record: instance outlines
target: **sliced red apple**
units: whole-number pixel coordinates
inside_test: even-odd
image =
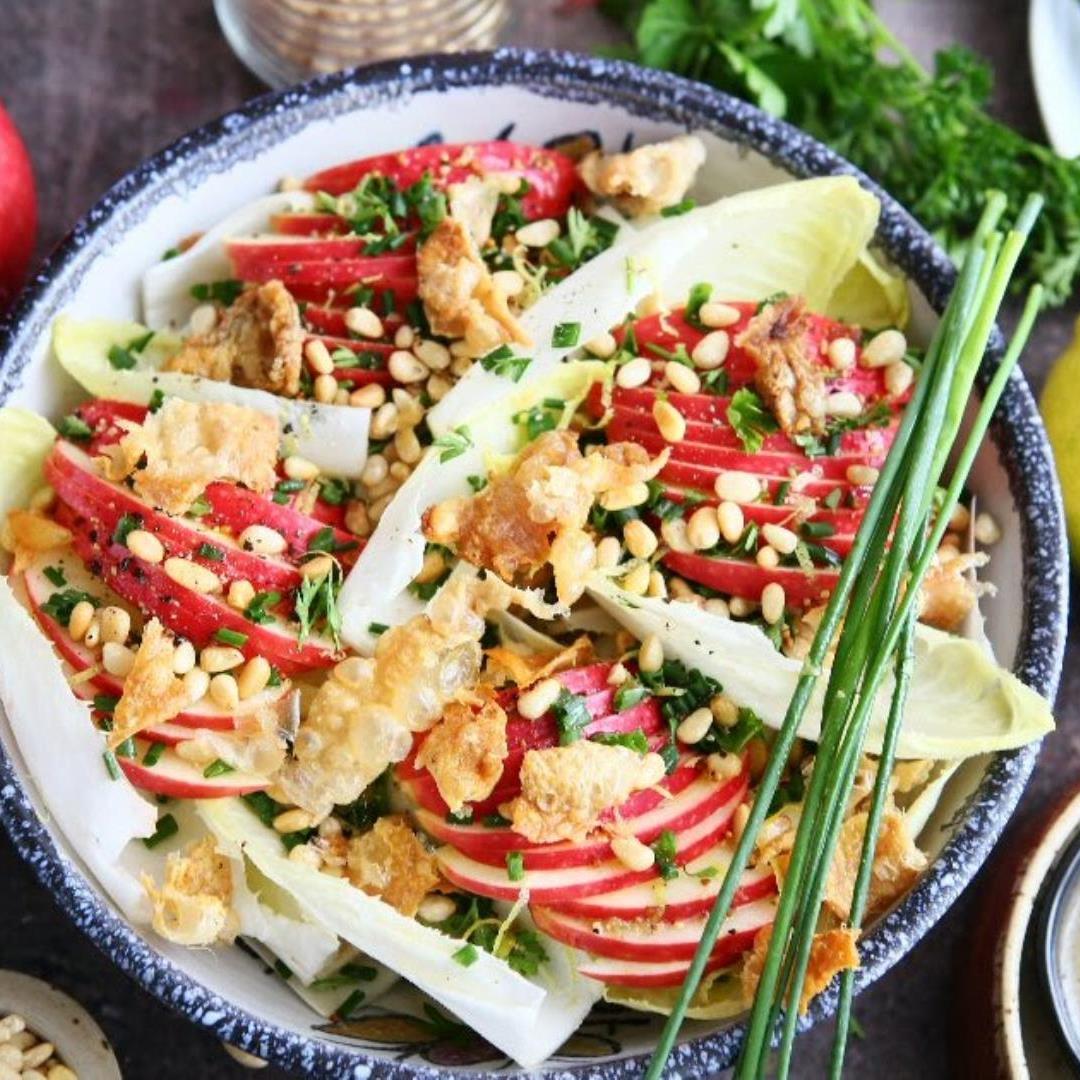
[[[154,743],[138,737],[134,740],[135,757],[116,756],[117,762],[131,783],[142,790],[169,797],[194,799],[234,797],[266,789],[270,784],[266,778],[235,770],[206,777],[206,769],[193,765],[182,758],[167,745],[153,764],[146,764],[146,755]]]
[[[318,212],[289,212],[274,215],[271,219],[271,227],[274,233],[289,236],[315,236],[346,233],[351,229],[346,221],[335,214]]]
[[[271,234],[227,241],[226,250],[237,278],[248,281],[268,280],[273,277],[273,270],[296,262],[341,261],[363,257],[368,242],[361,237],[353,235],[338,235],[314,238],[303,235],[280,236]],[[411,250],[411,245],[394,253],[399,257]]]
[[[368,306],[384,314],[389,308],[395,310],[403,309],[418,297],[416,276],[381,274],[347,282],[335,281],[330,282],[297,280],[287,287],[293,297],[305,304],[323,305],[345,309],[355,305],[355,286],[366,286],[374,290],[375,298]]]
[[[286,261],[270,259],[262,261],[249,258],[245,280],[262,281],[275,279],[283,282],[291,292],[296,285],[325,285],[342,289],[361,283],[377,283],[390,280],[396,281],[415,277],[416,261],[414,254],[304,260],[298,256]]]
[[[766,584],[777,582],[784,587],[787,604],[817,604],[834,589],[839,578],[839,571],[831,569],[804,570],[798,567],[763,568],[751,559],[737,559],[693,553],[670,552],[663,557],[664,566],[679,576],[727,595],[758,601]]]

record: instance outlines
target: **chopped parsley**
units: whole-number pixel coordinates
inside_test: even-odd
[[[569,745],[581,738],[585,729],[592,720],[584,696],[575,694],[563,687],[551,708],[559,730],[559,745],[564,746]]]
[[[154,388],[148,404],[148,411],[151,413],[156,413],[164,403],[165,399],[165,393],[159,388]]]
[[[566,407],[566,402],[560,399],[546,398],[540,403],[526,410],[521,410],[512,415],[512,422],[524,428],[527,440],[531,442],[547,431],[555,430],[559,425]]]
[[[61,419],[58,426],[59,433],[66,438],[76,440],[86,440],[91,438],[93,433],[88,424],[80,417],[74,414],[69,414]]]
[[[63,587],[66,583],[66,578],[61,567],[55,566],[49,566],[44,568],[43,572],[46,577],[52,584],[58,588]]]
[[[389,629],[389,625],[376,622],[371,622],[368,626],[368,632],[373,636],[380,636]]]
[[[64,626],[68,625],[73,610],[78,603],[85,601],[96,607],[100,606],[100,601],[93,596],[83,591],[74,589],[65,589],[54,593],[41,605],[41,609],[44,613]]]
[[[359,545],[356,541],[337,541],[333,526],[326,526],[317,531],[309,541],[307,547],[307,553],[335,553],[353,550]]]
[[[352,495],[351,486],[347,481],[337,478],[329,478],[320,481],[318,498],[327,505],[340,506]]]
[[[662,208],[660,212],[662,217],[671,217],[680,216],[687,213],[696,207],[696,201],[692,198],[687,197],[675,204]]]
[[[381,773],[353,802],[335,807],[335,815],[350,831],[361,832],[371,828],[377,820],[390,812],[390,769]]]
[[[664,830],[659,837],[651,846],[654,853],[657,870],[664,881],[670,881],[678,876],[679,870],[676,862],[677,852],[677,843],[675,833],[670,830]]]
[[[706,753],[716,752],[733,753],[740,753],[751,740],[761,735],[763,728],[763,722],[752,709],[743,707],[738,710],[736,722],[728,728],[714,723],[707,734],[697,745],[696,749]]]
[[[502,345],[481,358],[480,362],[483,369],[512,380],[517,383],[532,361],[532,358],[515,356],[512,348],[508,345]]]
[[[221,759],[217,758],[203,769],[203,776],[209,779],[228,774],[235,771],[234,767]]]
[[[643,755],[649,752],[648,740],[643,730],[639,728],[629,732],[602,732],[590,736],[590,741],[609,746],[621,746]]]
[[[263,791],[256,791],[241,796],[242,800],[267,828],[272,828],[274,819],[284,810],[283,805],[278,803]]]
[[[242,292],[244,287],[241,281],[234,279],[224,279],[206,283],[198,283],[190,287],[190,295],[195,299],[201,302],[215,302],[227,307],[232,305]]]
[[[488,480],[486,476],[478,475],[470,475],[466,478],[469,485],[473,492],[477,493],[484,489],[488,484]]]
[[[523,855],[520,851],[512,851],[507,853],[505,860],[508,879],[513,882],[517,882],[523,880],[525,873]]]
[[[111,714],[115,709],[119,701],[119,697],[114,695],[102,694],[93,696],[92,703],[95,711],[105,714]]]
[[[166,813],[158,821],[154,832],[151,836],[143,838],[143,843],[148,849],[152,849],[167,839],[177,834],[179,827],[174,815]]]
[[[147,767],[153,767],[161,758],[165,750],[165,743],[154,742],[156,743],[151,743],[144,755],[142,763]]]
[[[274,621],[274,617],[269,610],[279,604],[282,599],[281,593],[276,591],[266,591],[264,592],[257,592],[247,606],[244,612],[245,617],[250,621],[257,624],[266,624]]]
[[[295,613],[300,625],[299,640],[302,644],[316,628],[322,628],[330,635],[336,648],[340,648],[341,616],[337,601],[343,581],[343,575],[340,567],[335,561],[326,575],[320,578],[305,578],[296,592]]]
[[[728,421],[738,436],[745,450],[752,455],[761,451],[766,436],[778,430],[776,421],[766,408],[758,394],[746,386],[736,391],[732,397],[726,413]]]
[[[570,272],[612,245],[619,228],[614,222],[595,216],[588,216],[572,206],[566,216],[566,235],[557,237],[544,249],[559,266]]]
[[[558,323],[554,328],[552,335],[551,344],[553,348],[571,348],[577,345],[580,338],[581,326],[579,322]]]
[[[705,281],[693,285],[690,290],[685,308],[684,317],[687,323],[699,330],[708,330],[700,321],[700,310],[711,298],[713,286]]]
[[[225,554],[223,550],[207,542],[202,542],[196,550],[196,555],[201,558],[210,561],[220,562],[224,560]]]
[[[281,505],[285,505],[289,503],[293,495],[303,490],[307,487],[307,481],[296,479],[285,479],[276,484],[272,498],[274,503]]]
[[[452,959],[464,967],[469,967],[477,961],[479,954],[475,946],[468,942],[452,954]]]
[[[112,538],[113,543],[123,546],[126,542],[129,534],[133,531],[142,528],[143,520],[141,515],[133,513],[125,513],[120,518],[114,530]]]
[[[434,441],[433,446],[440,450],[439,459],[440,463],[445,463],[462,455],[474,445],[471,435],[467,426],[461,425],[451,431],[444,434]]]
[[[626,680],[616,690],[613,697],[613,702],[616,712],[622,712],[631,709],[650,695],[649,689],[634,680]]]
[[[137,362],[136,358],[128,349],[114,343],[108,350],[107,356],[109,364],[116,370],[128,370],[134,368]]]

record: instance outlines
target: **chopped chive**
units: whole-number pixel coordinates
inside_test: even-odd
[[[231,765],[219,758],[207,765],[203,772],[205,778],[213,778],[236,771]]]
[[[786,501],[792,485],[791,480],[783,480],[777,487],[773,500],[774,505],[783,505]]]
[[[125,739],[116,747],[114,752],[118,758],[134,759],[136,756],[136,750],[134,738],[130,736]]]
[[[134,368],[137,362],[135,357],[128,349],[114,343],[108,350],[107,357],[110,366],[116,370],[129,370]]]
[[[823,501],[824,505],[831,509],[835,509],[839,506],[844,494],[842,489],[838,487],[833,489],[824,497]]]
[[[692,198],[687,197],[675,204],[661,209],[660,213],[662,217],[671,217],[680,216],[692,210],[696,207],[696,201]]]
[[[389,628],[388,625],[376,622],[371,622],[368,627],[368,632],[374,636],[379,636],[386,632]]]
[[[525,872],[524,868],[523,855],[520,851],[512,851],[507,854],[505,859],[508,879],[513,882],[515,882],[523,880]]]
[[[143,839],[143,843],[148,849],[152,849],[167,839],[177,834],[180,829],[175,818],[171,813],[167,813],[158,820],[154,833],[150,836]]]
[[[244,611],[245,618],[257,624],[270,623],[274,621],[274,617],[270,610],[281,602],[282,594],[276,591],[266,591],[256,593]]]
[[[93,697],[92,702],[94,710],[102,713],[111,714],[120,700],[118,696],[103,694],[98,694]]]
[[[164,403],[165,399],[165,393],[159,388],[155,388],[148,403],[148,411],[151,413],[156,413]]]
[[[212,561],[224,561],[225,554],[223,550],[209,543],[204,542],[199,545],[196,553],[198,557]]]
[[[466,479],[473,492],[478,492],[482,490],[487,486],[488,480],[486,476],[478,475],[469,475]]]
[[[475,946],[470,943],[467,943],[452,954],[452,959],[464,967],[470,967],[479,958],[479,954]]]
[[[105,767],[111,779],[115,781],[121,779],[122,772],[120,768],[115,755],[111,750],[105,750],[102,756]]]
[[[336,1015],[343,1020],[351,1019],[355,1013],[365,1000],[366,995],[363,990],[358,989],[350,993],[347,997],[338,1007],[336,1011]]]
[[[165,743],[155,742],[150,744],[143,758],[143,764],[148,767],[154,767],[163,755],[165,750]]]
[[[58,426],[59,433],[66,438],[77,440],[86,440],[91,438],[93,433],[88,424],[75,414],[70,414],[62,418]]]
[[[66,583],[66,578],[61,567],[54,566],[49,566],[44,568],[43,572],[46,577],[52,584],[58,588],[63,587]]]
[[[835,527],[832,523],[825,521],[806,521],[801,527],[802,534],[809,538],[825,538],[832,537],[835,533]]]
[[[558,323],[553,329],[551,344],[553,348],[571,348],[577,345],[580,338],[581,326],[579,322]]]
[[[216,640],[224,644],[238,648],[243,647],[249,639],[249,635],[227,628],[222,627],[217,629],[215,633]]]

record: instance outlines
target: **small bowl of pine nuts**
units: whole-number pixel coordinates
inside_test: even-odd
[[[121,1074],[116,1058],[104,1034],[89,1014],[71,998],[42,980],[13,971],[0,970],[0,1080],[121,1080]]]

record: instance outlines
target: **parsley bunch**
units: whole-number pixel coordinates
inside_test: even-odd
[[[1049,304],[1063,304],[1080,281],[1080,160],[1067,160],[992,118],[986,111],[994,80],[987,62],[962,46],[939,51],[932,71],[924,70],[876,15],[867,0],[602,0],[603,9],[630,30],[635,40],[628,57],[647,65],[705,81],[791,121],[830,145],[878,181],[932,231],[951,254],[959,257],[979,218],[987,190],[999,190],[1007,196],[1010,214],[1015,216],[1029,191],[1042,191],[1047,203],[1012,285],[1019,293],[1040,281]]]

